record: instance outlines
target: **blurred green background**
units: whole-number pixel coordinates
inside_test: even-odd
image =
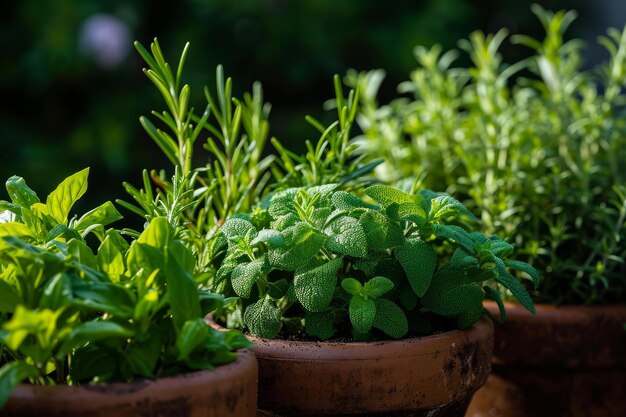
[[[138,116],[164,107],[155,89],[141,72],[142,65],[131,44],[136,38],[146,45],[157,35],[171,63],[175,63],[186,40],[192,42],[184,79],[191,84],[197,107],[203,106],[202,85],[213,85],[216,64],[224,64],[227,74],[233,77],[236,94],[248,90],[255,79],[263,83],[266,100],[272,103],[271,134],[297,149],[307,137],[314,140],[316,132],[302,119],[306,113],[325,118],[322,103],[332,96],[332,74],[344,74],[348,68],[364,69],[383,68],[389,75],[383,89],[383,99],[394,94],[397,83],[406,78],[414,65],[413,46],[440,43],[446,48],[455,47],[457,41],[477,29],[493,32],[504,26],[512,33],[521,32],[541,37],[541,27],[525,1],[473,0],[383,0],[184,0],[177,2],[158,0],[125,1],[119,0],[25,0],[4,2],[0,34],[3,56],[0,62],[0,172],[5,179],[14,174],[22,176],[43,197],[65,176],[89,165],[92,171],[86,206],[123,195],[122,180],[138,184],[142,168],[169,168],[168,163],[139,125]],[[573,8],[581,13],[569,36],[582,36],[594,44],[596,36],[603,34],[607,25],[623,26],[625,18],[622,0],[538,1],[550,9]],[[506,62],[519,58],[516,48],[503,47]],[[591,53],[590,65],[605,57]]]

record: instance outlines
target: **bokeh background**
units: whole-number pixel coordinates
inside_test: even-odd
[[[233,80],[236,94],[248,90],[255,79],[263,83],[266,100],[272,103],[271,134],[298,150],[306,139],[316,139],[316,132],[304,120],[305,113],[327,119],[321,103],[332,96],[332,75],[353,68],[360,70],[383,68],[389,74],[382,90],[383,98],[392,96],[398,83],[407,78],[414,65],[413,46],[439,43],[449,49],[475,29],[491,32],[507,26],[511,32],[542,37],[542,29],[526,1],[476,0],[183,0],[175,2],[160,0],[24,0],[3,2],[0,29],[0,173],[3,180],[15,174],[25,177],[42,198],[64,177],[88,165],[92,168],[90,189],[83,204],[90,205],[124,195],[121,183],[124,179],[138,185],[142,168],[169,168],[168,163],[138,123],[138,116],[164,107],[158,93],[141,72],[142,63],[131,45],[136,38],[146,45],[157,35],[169,61],[175,63],[186,40],[191,42],[185,76],[198,107],[203,106],[202,86],[215,84],[215,66],[221,62]],[[568,36],[584,37],[592,45],[608,26],[622,27],[626,21],[626,3],[622,0],[537,1],[549,9],[575,8],[580,14]],[[505,61],[519,60],[522,49],[504,45]],[[606,58],[599,48],[590,50],[586,65],[593,65]],[[0,199],[7,198],[3,190]]]

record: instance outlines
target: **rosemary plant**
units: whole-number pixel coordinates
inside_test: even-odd
[[[498,50],[507,37],[506,29],[491,35],[475,32],[459,45],[469,56],[473,65],[468,68],[453,67],[458,51],[442,52],[440,47],[416,47],[415,53],[419,66],[399,88],[400,93],[410,93],[412,97],[403,97],[381,106],[376,101],[377,90],[384,76],[380,70],[362,74],[350,73],[347,82],[361,87],[362,112],[357,116],[364,133],[357,141],[367,155],[385,156],[386,161],[376,172],[386,181],[393,182],[402,177],[411,176],[428,188],[447,190],[480,216],[488,234],[495,233],[513,242],[529,262],[544,273],[543,285],[534,294],[537,301],[561,304],[622,302],[626,296],[626,177],[624,148],[626,144],[625,106],[626,32],[612,29],[599,41],[610,52],[610,60],[597,71],[582,70],[583,46],[580,40],[564,40],[564,33],[577,15],[572,11],[549,12],[536,5],[532,8],[545,28],[546,36],[542,41],[518,34],[510,38],[514,43],[532,48],[531,58],[507,65]]]
[[[363,156],[357,154],[358,145],[349,142],[358,107],[358,91],[350,91],[347,98],[344,97],[339,77],[335,77],[336,106],[339,120],[326,127],[310,116],[305,119],[320,132],[320,137],[315,144],[306,140],[307,154],[299,155],[289,150],[274,137],[270,141],[280,156],[265,156],[264,151],[269,135],[269,121],[270,105],[264,102],[261,84],[255,82],[251,94],[245,93],[242,100],[232,96],[232,79],[225,78],[222,66],[217,66],[215,91],[204,88],[206,105],[202,113],[196,113],[191,104],[191,87],[182,83],[182,72],[189,46],[184,47],[175,74],[167,62],[156,39],[148,51],[137,41],[136,48],[148,67],[144,71],[163,96],[167,109],[161,112],[152,112],[152,118],[140,117],[140,123],[174,166],[174,175],[170,181],[165,173],[143,171],[143,188],[139,189],[127,183],[123,185],[134,200],[134,204],[119,200],[119,204],[149,221],[156,217],[166,217],[181,239],[192,249],[198,260],[198,268],[205,272],[210,272],[212,262],[223,247],[223,242],[218,242],[218,231],[228,217],[236,213],[248,212],[270,192],[293,186],[311,186],[328,183],[340,183],[345,189],[369,182],[366,176],[381,160],[374,160],[362,165]],[[201,138],[207,161],[204,166],[194,166],[196,142]],[[139,233],[132,231],[126,232],[135,235]]]

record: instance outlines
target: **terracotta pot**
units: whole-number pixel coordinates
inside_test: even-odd
[[[0,413],[1,417],[24,416],[70,417],[77,416],[102,417],[106,416],[127,417],[153,417],[256,417],[257,382],[258,370],[254,355],[247,351],[241,351],[236,361],[209,371],[194,372],[174,377],[134,382],[83,386],[36,386],[23,384],[17,387]]]
[[[346,416],[355,414],[371,416],[463,416],[472,394],[485,382],[490,370],[490,359],[493,347],[493,325],[486,317],[471,329],[464,331],[457,330],[431,336],[394,341],[359,343],[309,342],[261,339],[250,338],[258,344],[251,349],[257,357],[259,364],[259,416]]]
[[[503,325],[495,324],[495,344],[492,374],[483,388],[476,393],[466,416],[471,417],[503,416],[512,417],[522,416],[621,417],[626,416],[626,333],[623,326],[626,322],[626,306],[585,307],[581,306],[556,307],[547,305],[537,305],[537,315],[533,315],[518,304],[506,304],[507,320]],[[498,310],[495,303],[489,303],[485,306],[496,315]]]

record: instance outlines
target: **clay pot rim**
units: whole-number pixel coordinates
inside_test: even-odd
[[[504,306],[506,310],[507,321],[509,317],[515,318],[515,320],[550,321],[556,318],[563,322],[577,322],[586,318],[591,314],[596,314],[600,312],[611,315],[623,317],[626,322],[626,305],[613,304],[605,305],[570,305],[556,306],[552,304],[547,304],[541,303],[535,304],[536,314],[531,313],[518,303],[514,302],[505,301]],[[497,318],[499,317],[498,306],[494,301],[485,301],[484,306]]]
[[[67,397],[80,394],[82,400],[99,399],[107,395],[114,401],[122,400],[123,394],[141,391],[163,392],[170,391],[173,383],[179,389],[184,389],[185,387],[210,382],[219,385],[221,381],[232,379],[234,375],[245,374],[249,367],[256,366],[256,358],[250,350],[237,350],[237,360],[230,363],[218,366],[211,370],[199,370],[176,375],[153,379],[142,379],[129,382],[119,382],[96,384],[72,385],[53,385],[47,386],[28,384],[19,384],[12,392],[9,398],[22,401],[35,397],[39,400],[42,396],[59,397]]]
[[[341,342],[305,341],[261,338],[247,335],[248,339],[256,344],[251,349],[254,353],[279,359],[292,360],[313,360],[336,361],[350,360],[354,361],[396,356],[411,357],[430,356],[438,352],[462,349],[469,342],[483,343],[487,339],[493,337],[493,322],[487,317],[483,317],[469,329],[461,330],[456,329],[428,336],[412,337],[404,339],[367,342]],[[211,325],[220,326],[211,320]]]

